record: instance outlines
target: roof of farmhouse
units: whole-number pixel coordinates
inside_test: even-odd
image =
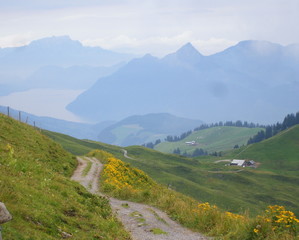
[[[243,160],[233,159],[231,163],[233,164],[237,164],[240,165],[244,164],[245,160]]]

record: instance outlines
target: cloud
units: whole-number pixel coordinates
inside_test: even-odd
[[[150,52],[160,56],[174,50],[186,42],[192,42],[203,54],[211,54],[239,41],[249,39],[266,40],[283,44],[287,44],[299,42],[299,29],[296,25],[299,21],[297,11],[299,4],[299,0],[253,0],[249,1],[229,0],[225,1],[221,0],[208,1],[204,0],[146,0],[142,1],[134,0],[47,0],[43,1],[35,0],[24,1],[20,0],[0,1],[0,47],[24,43],[29,31],[31,40],[52,35],[68,35],[83,42],[87,45],[99,45],[103,47],[116,50],[120,49],[128,51],[136,46],[135,52],[142,53]],[[14,38],[10,36],[24,36],[23,40],[19,37]],[[13,44],[8,44],[10,38]]]
[[[93,6],[117,5],[123,3],[127,2],[126,1],[118,0],[111,0],[107,1],[99,0],[42,0],[44,1],[36,0],[25,0],[27,1],[19,0],[11,0],[7,1],[0,1],[0,5],[1,9],[5,9],[24,10],[42,10],[68,8],[78,7]]]
[[[29,44],[32,40],[32,33],[28,32],[30,33],[21,34],[17,34],[9,35],[1,37],[0,38],[0,45],[2,48],[7,47],[14,47],[21,46]]]
[[[202,39],[198,39],[193,36],[192,32],[187,31],[177,35],[171,36],[157,36],[146,38],[138,38],[130,37],[125,35],[121,35],[110,38],[88,39],[82,41],[83,44],[87,46],[102,46],[103,48],[121,51],[126,52],[133,52],[137,54],[143,54],[150,53],[156,56],[161,57],[165,55],[175,51],[187,42],[191,42],[201,53],[205,55],[209,55],[220,51],[224,49],[237,43],[237,42],[232,40],[219,38]]]

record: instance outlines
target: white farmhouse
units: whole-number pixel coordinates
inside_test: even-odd
[[[233,159],[230,164],[231,165],[239,166],[244,167],[246,166],[246,164],[245,160],[243,160]]]
[[[196,142],[195,141],[191,141],[189,142],[185,142],[186,145],[192,146],[196,145]]]

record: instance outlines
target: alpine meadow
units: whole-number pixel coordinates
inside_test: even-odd
[[[0,2],[0,240],[174,240],[299,240],[299,27],[299,2],[295,0],[208,1],[180,0],[111,1],[95,0],[57,1],[14,0]]]

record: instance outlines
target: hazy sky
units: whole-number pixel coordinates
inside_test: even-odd
[[[69,35],[72,39],[79,40],[85,45],[99,46],[120,51],[133,51],[137,53],[150,53],[160,56],[175,50],[187,42],[192,42],[203,54],[209,54],[219,51],[240,41],[249,39],[266,40],[286,45],[293,43],[299,43],[299,0],[0,0],[0,47],[24,45],[32,40],[48,36]]]

